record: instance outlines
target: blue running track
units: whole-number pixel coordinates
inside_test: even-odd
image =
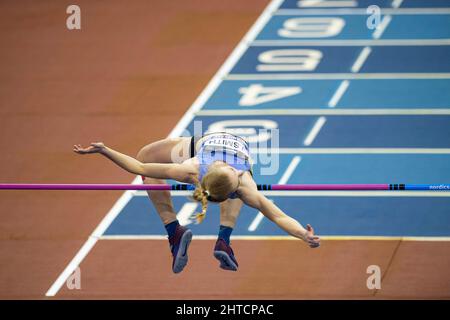
[[[255,180],[260,183],[278,183],[283,177],[284,183],[450,183],[450,0],[364,0],[354,1],[352,7],[332,7],[324,1],[317,7],[307,7],[304,0],[278,1],[279,5],[250,38],[238,57],[221,78],[220,83],[207,96],[185,129],[192,133],[195,121],[202,121],[203,129],[222,129],[246,136],[252,141],[263,142],[258,129],[277,128],[280,134],[279,154],[271,156],[272,174],[261,174],[269,165],[261,153],[255,152]],[[267,193],[283,210],[305,224],[312,224],[319,235],[338,237],[450,237],[450,193],[442,192],[299,192]],[[165,230],[145,193],[136,191],[105,232],[105,236],[165,236]],[[256,210],[244,207],[233,236],[279,236],[285,234],[267,219],[262,219]],[[218,206],[212,204],[203,225],[190,225],[195,235],[216,235],[219,223]],[[183,193],[174,193],[174,205],[183,223],[190,223],[185,217],[201,208]],[[378,29],[368,29],[366,7],[377,4],[381,10]],[[269,136],[268,146],[274,145]]]

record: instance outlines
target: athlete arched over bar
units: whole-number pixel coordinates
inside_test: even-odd
[[[214,250],[214,255],[220,262],[220,267],[226,270],[238,270],[238,264],[230,244],[230,237],[243,203],[260,211],[263,215],[276,224],[287,233],[306,242],[312,249],[320,246],[320,238],[314,234],[313,228],[308,224],[305,228],[297,221],[286,214],[257,190],[257,186],[253,180],[249,147],[248,142],[241,137],[226,133],[210,133],[199,137],[189,137],[169,138],[152,143],[142,148],[137,155],[136,159],[118,152],[106,146],[102,143],[93,143],[85,149],[80,145],[74,145],[74,151],[79,154],[88,154],[99,153],[108,158],[127,171],[142,176],[145,184],[165,184],[164,179],[171,179],[190,184],[194,184],[196,188],[192,197],[202,203],[202,212],[197,214],[197,219],[200,223],[206,215],[208,201],[220,202],[220,226],[218,238]],[[167,231],[173,259],[172,270],[176,273],[181,272],[186,265],[188,260],[187,250],[192,238],[192,231],[178,223],[173,206],[170,191],[147,190],[148,195],[155,207]]]

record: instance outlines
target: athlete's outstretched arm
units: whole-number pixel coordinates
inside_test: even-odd
[[[257,190],[256,184],[252,181],[250,182],[246,182],[239,191],[240,197],[244,203],[258,210],[270,220],[277,224],[278,226],[289,234],[306,242],[312,248],[318,247],[320,244],[320,238],[314,234],[314,230],[308,223],[306,229],[296,220],[286,214],[271,201],[266,198],[262,193]]]
[[[188,165],[168,163],[170,164],[160,163],[143,163],[134,158],[107,147],[102,143],[91,143],[90,147],[84,148],[80,145],[74,145],[74,152],[81,154],[99,153],[111,160],[119,166],[129,172],[135,174],[157,179],[173,179],[181,182],[192,183],[192,177],[195,176],[195,170]]]

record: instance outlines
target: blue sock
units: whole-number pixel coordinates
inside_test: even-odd
[[[172,237],[175,233],[176,229],[179,224],[178,220],[176,220],[166,225],[165,226],[166,229],[169,237]]]
[[[230,237],[233,230],[233,228],[221,225],[220,226],[219,233],[218,237],[222,239],[229,245],[230,243]]]

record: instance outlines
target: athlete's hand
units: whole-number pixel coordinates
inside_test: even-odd
[[[306,232],[304,237],[304,241],[312,248],[316,248],[320,246],[320,237],[314,235],[314,230],[310,224],[307,224],[306,228]]]
[[[79,154],[85,154],[98,153],[102,152],[105,148],[105,145],[101,142],[97,142],[99,143],[91,143],[90,147],[84,148],[80,145],[74,145],[74,147],[73,151]]]

